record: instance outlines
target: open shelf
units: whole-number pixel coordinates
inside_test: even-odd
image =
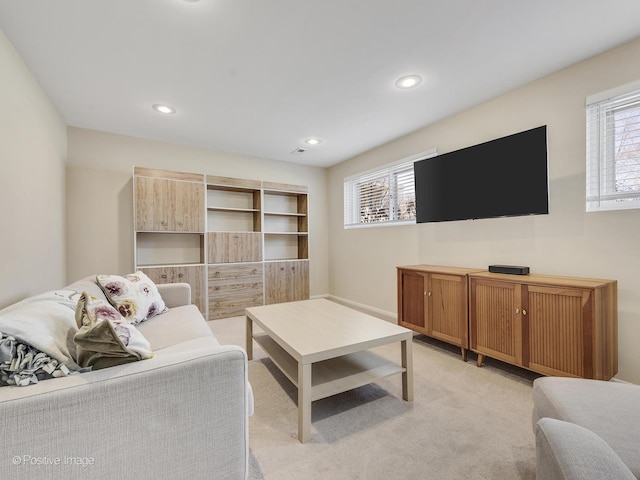
[[[278,232],[276,233],[265,233],[264,250],[264,260],[303,260],[308,259],[308,233],[284,232]]]
[[[385,377],[404,372],[405,368],[370,351],[366,350],[314,363],[312,365],[312,381],[311,400],[315,401],[324,398],[355,388],[369,384]],[[265,334],[254,335],[254,340],[258,343],[290,381],[297,387],[298,383],[298,362],[269,336]]]
[[[235,212],[233,213],[242,212],[251,212],[249,213],[259,212],[260,210],[252,208],[244,208],[222,207],[207,207],[208,212],[209,211],[214,211]]]
[[[143,266],[174,265],[195,265],[204,263],[203,244],[204,241],[203,234],[197,233],[178,233],[156,232],[138,232],[136,235],[136,266]]]
[[[306,215],[305,213],[287,212],[266,212],[265,210],[264,214],[265,216],[269,215],[276,216],[286,216],[301,217],[305,217]]]

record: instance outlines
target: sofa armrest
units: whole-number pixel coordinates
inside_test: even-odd
[[[0,390],[0,422],[3,430],[0,436],[0,469],[5,477],[20,480],[42,480],[56,478],[75,480],[90,478],[185,478],[201,480],[219,478],[244,480],[247,475],[248,445],[248,390],[246,353],[239,346],[219,346],[213,337],[195,339],[161,350],[154,358],[115,367],[44,381],[28,387],[5,387]]]
[[[632,480],[636,478],[608,444],[593,432],[578,425],[571,423],[549,418],[541,418],[536,425],[536,480]]]
[[[161,296],[167,307],[171,308],[191,304],[191,286],[187,283],[170,283],[168,284],[156,284],[156,285]]]

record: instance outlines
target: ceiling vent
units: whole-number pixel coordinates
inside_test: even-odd
[[[303,153],[308,150],[307,149],[300,147],[298,147],[289,153],[294,154],[299,154]]]

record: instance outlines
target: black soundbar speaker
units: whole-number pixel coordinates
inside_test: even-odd
[[[496,265],[490,265],[488,268],[490,272],[497,273],[508,274],[521,275],[525,275],[529,274],[529,267],[525,266]]]

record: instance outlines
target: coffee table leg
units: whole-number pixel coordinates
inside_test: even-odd
[[[253,352],[253,333],[252,335],[253,327],[253,323],[252,319],[248,316],[246,316],[246,347],[245,349],[247,354],[248,360],[252,360]]]
[[[298,437],[300,442],[304,443],[310,440],[311,434],[311,385],[312,365],[299,363],[298,366]]]
[[[412,349],[412,338],[401,341],[401,357],[402,367],[406,369],[402,374],[402,381],[403,399],[407,401],[413,401],[413,372]]]

